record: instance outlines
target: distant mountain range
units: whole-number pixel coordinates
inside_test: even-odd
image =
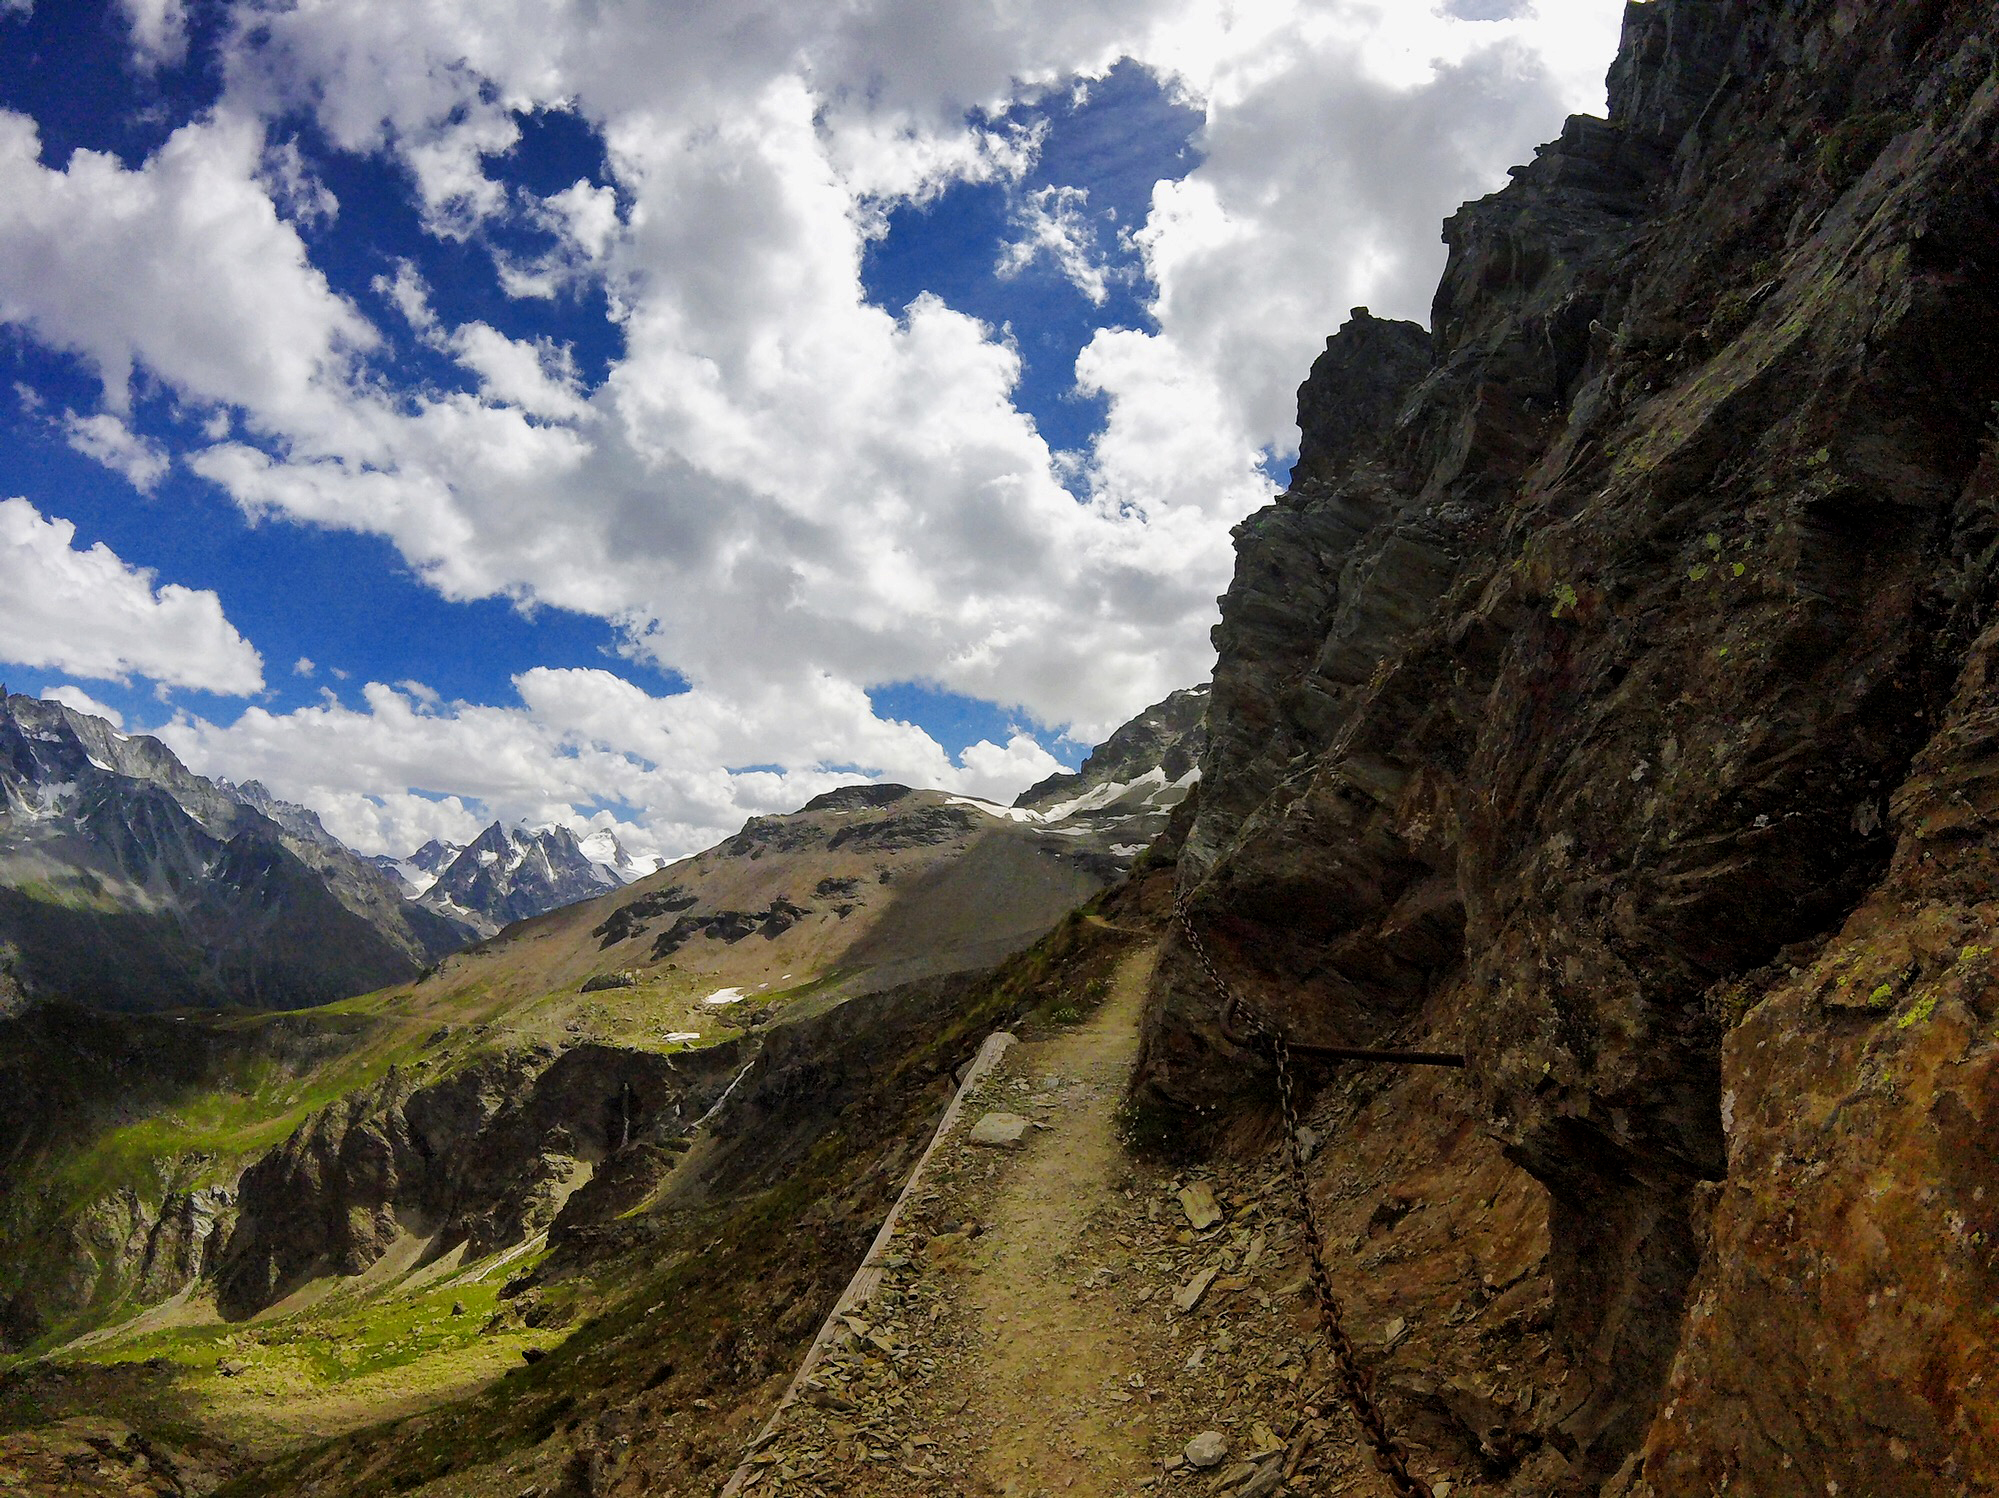
[[[257,781],[238,786],[192,774],[157,738],[119,733],[109,723],[56,702],[0,693],[0,1006],[56,996],[114,1010],[207,1007],[289,1008],[322,1003],[407,979],[473,938],[472,928],[405,899],[398,884],[329,834],[310,810],[279,800]]]
[[[492,824],[466,846],[433,840],[404,858],[364,857],[345,847],[307,807],[283,800],[256,779],[238,784],[193,774],[156,738],[121,733],[104,720],[51,701],[0,692],[0,1012],[31,999],[63,998],[106,1009],[149,1010],[202,1007],[291,1008],[318,1004],[409,980],[466,944],[561,907],[607,894],[656,872],[658,860],[633,857],[608,829],[579,836],[565,827]],[[1206,688],[1176,693],[1120,729],[1075,772],[1050,777],[1007,808],[924,792],[939,815],[1014,823],[1029,841],[1090,882],[1114,878],[1161,831],[1196,779]],[[900,787],[859,785],[820,799],[807,810],[837,811],[833,803],[907,795]],[[770,819],[753,819],[734,842],[757,842]]]
[[[658,860],[631,856],[607,828],[580,838],[560,825],[509,828],[496,821],[467,846],[432,840],[403,860],[381,855],[372,862],[398,880],[404,894],[439,915],[468,925],[488,937],[507,925],[614,889],[657,870]]]

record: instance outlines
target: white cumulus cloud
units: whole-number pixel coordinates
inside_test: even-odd
[[[117,0],[130,30],[134,61],[146,72],[177,65],[187,56],[187,0]]]
[[[134,433],[119,417],[105,412],[84,418],[70,412],[64,422],[65,437],[71,447],[123,476],[141,493],[150,493],[169,470],[171,461],[165,449],[158,443]]]
[[[56,348],[80,354],[97,370],[114,413],[128,409],[133,371],[142,366],[186,400],[253,411],[272,432],[337,421],[357,446],[366,442],[347,405],[345,378],[355,354],[379,339],[373,327],[329,287],[259,180],[263,134],[256,122],[218,117],[182,127],[140,169],[128,170],[112,155],[77,149],[61,171],[41,165],[38,127],[25,115],[0,109],[0,319],[23,326]]]
[[[117,709],[99,701],[80,688],[72,684],[64,683],[42,687],[40,695],[43,699],[60,702],[76,711],[104,719],[117,729],[123,729],[124,717]]]
[[[0,500],[0,651],[19,665],[53,669],[88,678],[120,680],[141,676],[166,686],[195,688],[228,695],[248,695],[263,688],[261,658],[224,617],[217,594],[169,583],[157,586],[151,570],[129,566],[101,542],[84,550],[74,548],[75,526],[64,518],[45,518],[25,498]]]
[[[1013,216],[1017,237],[1003,244],[996,268],[1001,277],[1015,276],[1045,258],[1093,304],[1102,305],[1109,295],[1109,270],[1097,248],[1095,227],[1088,215],[1088,188],[1053,185],[1024,195]]]
[[[748,816],[789,811],[820,792],[866,775],[1001,800],[1062,767],[1031,736],[1016,731],[1004,745],[981,740],[954,759],[919,727],[878,718],[864,694],[820,672],[734,694],[699,690],[658,698],[605,670],[536,668],[515,678],[519,704],[501,707],[445,701],[420,683],[366,685],[361,708],[327,697],[317,705],[282,714],[254,706],[227,727],[185,714],[158,732],[197,770],[255,777],[320,811],[332,831],[363,851],[406,853],[433,836],[462,842],[489,820],[611,824],[630,850],[679,857],[732,834]]]

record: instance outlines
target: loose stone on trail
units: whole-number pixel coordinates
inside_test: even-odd
[[[1003,1112],[990,1112],[981,1117],[967,1136],[969,1144],[1005,1149],[1017,1149],[1029,1125],[1029,1120],[1019,1115]]]
[[[1207,1469],[1219,1465],[1227,1456],[1231,1448],[1228,1438],[1219,1431],[1210,1430],[1198,1434],[1189,1441],[1184,1449],[1184,1456],[1189,1464],[1198,1469]]]
[[[1218,1273],[1217,1268],[1211,1266],[1199,1272],[1174,1295],[1174,1303],[1183,1314],[1190,1312],[1200,1303]]]
[[[1178,1199],[1194,1231],[1203,1231],[1221,1220],[1222,1214],[1209,1183],[1197,1181],[1178,1192]]]
[[[1233,1498],[1269,1498],[1278,1491],[1283,1482],[1283,1462],[1271,1460],[1264,1463],[1244,1485],[1234,1491]]]

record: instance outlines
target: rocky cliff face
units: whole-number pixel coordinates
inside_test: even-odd
[[[1165,809],[1178,804],[1196,778],[1204,743],[1209,687],[1203,685],[1174,692],[1123,725],[1090,753],[1077,772],[1051,775],[1018,796],[1013,805],[1051,816],[1102,814],[1114,806],[1140,805]]]
[[[360,1274],[400,1244],[426,1260],[460,1246],[476,1259],[548,1229],[573,1193],[606,1161],[631,1167],[630,1152],[656,1150],[685,1134],[741,1067],[736,1043],[675,1056],[587,1044],[557,1054],[543,1047],[494,1055],[427,1086],[410,1070],[392,1070],[379,1084],[322,1110],[240,1177],[235,1225],[213,1262],[218,1306],[231,1318],[255,1313],[315,1277]]]
[[[140,1170],[119,1174],[89,1148],[138,1123],[182,1110],[195,1100],[235,1099],[308,1073],[350,1049],[361,1025],[320,1011],[282,1014],[248,1025],[232,1018],[108,1013],[44,1002],[0,1022],[0,1350],[15,1351],[37,1341],[88,1308],[160,1301],[209,1273],[233,1217],[233,1171],[202,1147],[165,1149]]]
[[[1994,402],[1999,392],[1999,92],[1989,6],[1876,0],[1657,0],[1629,6],[1607,121],[1576,119],[1502,190],[1454,216],[1430,334],[1355,314],[1301,390],[1302,457],[1290,493],[1238,529],[1238,571],[1224,604],[1201,798],[1180,873],[1213,949],[1243,993],[1300,1038],[1367,1044],[1421,1036],[1468,1052],[1470,1086],[1459,1106],[1548,1191],[1555,1328],[1580,1393],[1539,1430],[1575,1484],[1668,1492],[1969,1492],[1999,1475],[1999,1405],[1974,1373],[1999,1343],[1992,1291],[1995,983],[1990,826],[1995,507]],[[1184,1109],[1240,1107],[1268,1085],[1219,1029],[1216,1000],[1183,950],[1162,964],[1148,1038],[1145,1087]]]
[[[333,839],[308,810],[278,801],[257,783],[238,788],[192,774],[155,738],[119,734],[106,722],[56,703],[15,695],[0,703],[0,967],[7,989],[24,998],[68,998],[112,1008],[243,1006],[278,1008],[325,1002],[406,978],[469,938],[465,928],[409,903],[383,873]]]

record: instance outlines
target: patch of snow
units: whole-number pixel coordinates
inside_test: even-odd
[[[27,787],[33,793],[31,797],[24,798],[22,803],[23,809],[29,819],[38,821],[54,817],[60,814],[64,802],[75,797],[77,789],[75,781],[62,781]]]
[[[89,763],[98,770],[109,773],[115,773],[112,766],[105,763],[87,752],[86,757]]]
[[[1114,804],[1141,788],[1154,787],[1154,794],[1168,788],[1164,768],[1155,767],[1130,782],[1108,781],[1067,801],[1058,803],[1043,812],[1044,819],[1050,822],[1059,821],[1083,812],[1098,810]]]
[[[1147,804],[1157,807],[1169,807],[1183,802],[1191,789],[1200,779],[1200,770],[1198,764],[1176,780],[1163,786],[1148,797]]]
[[[460,904],[446,894],[439,894],[430,903],[430,908],[442,914],[459,918],[476,928],[489,919],[478,912]]]
[[[727,987],[715,991],[701,1001],[704,1005],[717,1007],[742,1002],[745,992],[739,987]]]
[[[386,870],[399,880],[411,899],[419,897],[435,885],[439,876],[437,872],[428,871],[408,860],[395,860]]]
[[[607,877],[601,882],[618,885],[635,881],[657,871],[664,863],[657,857],[637,857],[627,852],[610,828],[601,828],[578,840],[577,846],[588,861]]]
[[[946,796],[946,804],[971,807],[992,817],[1025,823],[1032,823],[1044,820],[1044,814],[1030,809],[1003,806],[974,798],[958,796]]]
[[[701,1037],[701,1032],[672,1032],[663,1037],[666,1043],[687,1043],[698,1041]]]
[[[1110,850],[1113,855],[1121,858],[1134,857],[1145,850],[1146,844],[1114,844]]]

